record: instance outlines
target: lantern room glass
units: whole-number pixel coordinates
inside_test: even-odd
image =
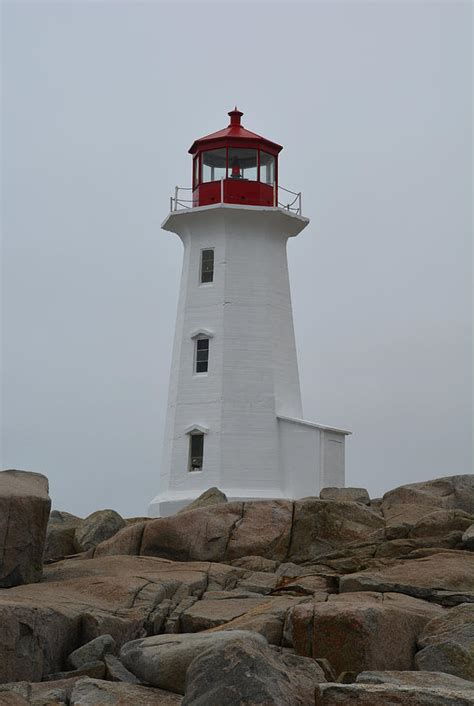
[[[228,179],[237,179],[257,181],[257,167],[258,163],[257,156],[258,153],[256,149],[234,148],[229,148],[228,153]]]
[[[275,157],[267,152],[260,151],[260,182],[268,184],[273,184],[275,181]]]
[[[202,153],[202,165],[201,182],[209,182],[218,181],[223,178],[226,179],[226,148],[219,148],[221,149],[210,150]]]

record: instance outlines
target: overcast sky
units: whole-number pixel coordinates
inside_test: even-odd
[[[180,239],[160,229],[174,184],[190,185],[191,163],[187,150],[195,138],[227,126],[227,111],[238,104],[246,127],[284,145],[280,166],[280,184],[303,193],[304,214],[312,218],[309,227],[289,244],[289,265],[305,418],[354,431],[347,444],[347,485],[366,486],[374,497],[399,484],[472,471],[471,322],[471,6],[469,2],[397,2],[247,3],[69,2],[3,2],[4,121],[3,126],[3,467],[41,471],[49,477],[54,507],[83,515],[106,506],[128,515],[142,515],[158,489],[159,468],[182,253]]]

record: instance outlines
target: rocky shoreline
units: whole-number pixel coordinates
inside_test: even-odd
[[[213,488],[186,510],[165,519],[123,518],[112,510],[101,510],[84,519],[51,509],[46,477],[22,471],[0,472],[0,704],[136,705],[231,706],[254,705],[308,706],[401,704],[439,706],[474,704],[474,484],[472,475],[455,476],[395,488],[380,499],[370,499],[365,489],[323,489],[319,498],[232,503]]]

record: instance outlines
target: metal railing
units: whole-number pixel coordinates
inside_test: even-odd
[[[300,216],[302,215],[302,196],[301,192],[294,192],[274,183],[273,186],[273,206],[277,208],[281,208]],[[194,198],[189,199],[182,196],[180,192],[191,192],[192,195],[193,188],[187,187],[182,187],[176,186],[174,196],[170,196],[170,211],[176,211],[193,208]],[[224,196],[224,185],[225,179],[220,179],[220,203],[226,203]],[[284,195],[285,193],[295,197],[286,203],[280,199],[289,198]],[[284,194],[279,193],[284,191]]]

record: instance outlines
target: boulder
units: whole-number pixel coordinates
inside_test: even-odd
[[[241,558],[232,560],[230,563],[235,566],[252,571],[274,573],[278,567],[278,562],[256,555],[251,555],[249,556],[245,556]]]
[[[419,520],[409,532],[409,538],[439,537],[443,537],[449,533],[456,531],[462,533],[471,525],[474,519],[470,514],[458,509],[451,510],[440,510],[430,513]]]
[[[117,648],[116,643],[111,635],[104,634],[99,636],[78,648],[69,655],[68,661],[71,667],[75,669],[78,669],[84,666],[84,664],[94,661],[103,660],[104,656],[109,653],[115,653]]]
[[[356,703],[365,706],[395,705],[400,706],[472,706],[473,702],[470,694],[464,691],[451,688],[437,688],[439,687],[388,684],[369,684],[353,683],[351,684],[317,684],[315,694],[314,706],[346,706],[350,703]]]
[[[120,659],[124,666],[142,681],[154,686],[177,693],[184,694],[186,674],[188,668],[192,661],[206,649],[216,644],[233,643],[240,637],[250,644],[254,643],[266,645],[266,640],[262,636],[249,632],[222,632],[214,633],[198,633],[174,635],[160,635],[133,641],[124,645],[120,652]]]
[[[339,587],[341,592],[359,591],[398,592],[450,606],[465,602],[474,601],[474,555],[464,551],[438,551],[423,550],[419,552],[413,552],[410,556],[417,554],[417,558],[407,559],[381,569],[358,572],[341,577]]]
[[[356,679],[356,683],[371,684],[389,684],[413,686],[417,686],[435,688],[452,689],[471,692],[474,697],[474,686],[473,682],[448,674],[440,672],[398,671],[366,671],[359,674]]]
[[[221,630],[229,631],[232,630],[245,630],[261,634],[272,645],[281,645],[292,646],[291,637],[289,639],[285,632],[285,624],[288,612],[294,607],[307,600],[307,598],[298,598],[286,596],[268,598],[264,602],[238,617],[222,625],[221,627],[213,628],[214,633]]]
[[[270,501],[264,501],[244,502],[242,516],[237,522],[231,534],[224,559],[230,561],[253,554],[272,560],[282,561],[287,557],[291,533],[293,510],[293,502],[285,500],[274,500]]]
[[[108,539],[114,535],[125,526],[125,521],[118,513],[110,509],[106,509],[97,511],[85,518],[75,530],[74,537],[74,543],[77,551],[80,552],[95,548],[100,543]]]
[[[367,490],[363,488],[358,488],[346,487],[344,488],[329,487],[321,489],[319,496],[321,500],[328,500],[352,502],[356,502],[368,505],[370,504],[370,498]]]
[[[230,598],[222,600],[201,600],[196,602],[181,614],[180,626],[181,632],[190,633],[198,632],[222,625],[239,617],[247,613],[257,606],[269,602],[263,597],[259,598]]]
[[[243,503],[227,503],[188,511],[188,512],[154,520],[145,523],[141,546],[141,555],[161,557],[178,561],[223,561],[233,528],[242,517],[243,511]]]
[[[76,549],[74,542],[74,537],[75,529],[82,523],[82,519],[76,516],[66,512],[53,510],[50,515],[47,528],[44,556],[44,561],[57,561],[75,553]]]
[[[474,604],[463,604],[451,609],[441,616],[427,623],[418,639],[418,645],[421,649],[416,655],[415,662],[417,669],[427,671],[439,671],[448,673],[464,679],[474,681]]]
[[[205,651],[192,662],[188,669],[186,680],[186,693],[182,706],[253,706],[257,704],[274,704],[280,706],[314,706],[314,688],[316,683],[325,681],[323,670],[315,661],[282,652],[278,652],[262,643],[251,642],[243,638],[216,644]]]
[[[462,536],[462,542],[466,549],[473,551],[474,549],[474,524],[471,524],[465,531]]]
[[[72,690],[69,703],[72,706],[176,706],[182,703],[181,697],[161,690],[138,685],[104,681],[96,679],[86,678],[76,682]]]
[[[343,502],[327,500],[310,499],[295,501],[291,541],[288,559],[297,563],[313,560],[317,557],[355,542],[381,541],[384,537],[384,521],[382,517],[364,505],[352,502]]]
[[[67,671],[50,674],[45,678],[45,681],[62,681],[71,679],[75,679],[79,677],[88,677],[101,679],[105,677],[105,673],[106,671],[104,662],[99,660],[93,660],[95,661],[86,662],[76,669]]]
[[[413,670],[417,638],[428,621],[442,613],[439,607],[421,600],[397,594],[358,593],[354,594],[328,595],[328,602],[295,606],[289,616],[289,629],[292,641],[297,653],[309,657],[327,659],[337,673],[370,670]]]
[[[119,646],[155,630],[155,617],[158,627],[164,624],[170,612],[187,596],[202,595],[207,587],[211,570],[209,563],[184,565],[149,557],[108,556],[95,559],[71,559],[46,566],[42,583],[16,587],[0,593],[0,683],[17,680],[38,681],[53,673],[63,670],[67,658],[77,647],[103,634],[110,634]],[[154,615],[167,600],[169,605],[161,616]],[[235,574],[242,571],[236,568],[224,567]]]
[[[131,524],[120,530],[109,539],[102,542],[93,550],[93,556],[96,557],[111,555],[140,555],[142,539],[146,522],[143,521]]]
[[[139,684],[140,682],[133,674],[126,669],[117,657],[109,653],[104,655],[104,661],[106,669],[106,678],[111,681],[135,684]]]
[[[216,487],[212,487],[207,490],[196,499],[185,507],[178,511],[178,514],[204,507],[226,503],[228,502],[225,494]]]
[[[409,527],[414,525],[425,516],[439,509],[452,510],[458,509],[472,515],[474,514],[474,475],[459,475],[447,477],[425,482],[401,486],[385,494],[382,500],[382,510],[387,523],[387,527]],[[398,538],[391,535],[393,539]]]
[[[0,589],[39,581],[42,575],[43,557],[46,531],[51,503],[48,493],[48,481],[46,477],[38,473],[15,470],[0,471],[0,547],[1,551],[0,570]]]

